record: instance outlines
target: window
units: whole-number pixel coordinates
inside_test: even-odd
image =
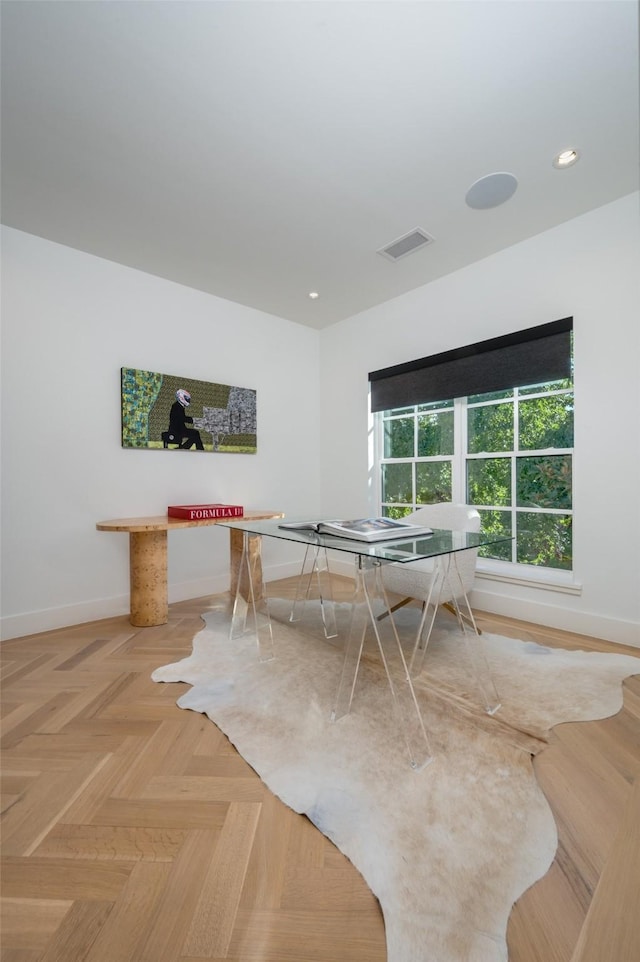
[[[563,347],[568,375],[525,386],[505,387],[503,382],[509,376],[503,372],[494,382],[501,389],[444,400],[434,400],[381,410],[376,413],[376,462],[379,473],[381,514],[400,518],[423,505],[443,501],[465,502],[474,505],[480,513],[483,531],[514,536],[512,541],[480,549],[484,557],[509,562],[566,570],[572,569],[572,501],[573,387],[570,332]],[[411,387],[400,386],[400,397],[415,397],[416,362],[411,362]],[[490,343],[495,354],[495,340],[463,349],[466,363]],[[397,396],[399,368],[394,368],[391,388],[382,388],[381,397]],[[559,372],[562,366],[545,362],[537,370]],[[446,358],[448,380],[453,351],[435,358]],[[431,382],[431,359],[423,366]],[[456,383],[465,384],[466,372]],[[544,329],[565,323],[555,322]]]

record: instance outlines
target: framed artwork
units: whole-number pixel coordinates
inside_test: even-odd
[[[122,446],[129,448],[169,450],[196,450],[213,452],[253,454],[257,452],[257,415],[255,390],[171,375],[122,367],[121,377]]]

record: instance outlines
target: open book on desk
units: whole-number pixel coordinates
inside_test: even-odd
[[[426,536],[433,533],[430,528],[390,518],[379,517],[366,519],[348,520],[335,520],[280,523],[279,527],[285,529],[311,531],[322,534],[369,542],[408,538],[416,536]]]

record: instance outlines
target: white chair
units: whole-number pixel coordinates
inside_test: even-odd
[[[420,671],[438,606],[444,606],[457,616],[461,629],[465,632],[467,623],[476,635],[480,635],[467,597],[473,587],[478,550],[467,549],[437,558],[412,562],[383,565],[381,572],[385,591],[400,595],[402,600],[390,608],[394,611],[416,598],[423,603],[423,613],[409,663],[409,669],[414,675]],[[444,502],[426,506],[406,516],[406,520],[436,529],[479,532],[481,524],[480,515],[476,509],[464,504]],[[482,653],[473,645],[469,648],[487,711],[494,712],[500,704]],[[428,607],[433,606],[430,618]]]
[[[423,605],[433,598],[434,558],[403,564],[390,564],[383,566],[382,574],[385,589],[402,596],[404,600],[393,606],[393,611],[414,599],[422,601]],[[418,524],[438,529],[478,532],[482,523],[477,510],[465,504],[442,502],[421,508],[402,519]],[[469,549],[458,553],[455,560],[457,576],[448,579],[448,585],[444,585],[438,602],[455,611],[454,602],[463,595],[467,596],[473,587],[478,550]],[[472,626],[476,629],[471,615]]]

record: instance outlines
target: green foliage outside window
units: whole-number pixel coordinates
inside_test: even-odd
[[[381,465],[383,514],[401,518],[421,505],[454,500],[454,490],[458,498],[477,507],[481,515],[483,532],[515,537],[513,541],[480,549],[480,555],[500,560],[565,569],[572,567],[572,484],[573,398],[571,379],[477,396],[388,412],[384,418],[384,458],[389,460]],[[462,418],[466,417],[467,451],[460,451],[462,438],[455,438],[454,406],[462,405]],[[404,463],[392,463],[402,457]]]
[[[412,479],[413,465],[409,463],[402,463],[398,464],[383,464],[382,469],[382,498],[383,502],[411,503],[413,499]]]
[[[568,515],[518,512],[517,517],[518,530],[517,543],[517,562],[538,565],[560,569],[570,570],[572,566],[572,517]]]
[[[570,382],[557,382],[552,385],[538,385],[511,392],[514,398],[502,403],[467,408],[468,454],[499,452],[514,452],[507,457],[467,458],[467,501],[481,507],[482,529],[490,534],[508,530],[515,536],[515,551],[508,545],[487,546],[480,554],[500,560],[515,560],[519,563],[571,569],[572,559],[571,536],[571,516],[557,513],[572,507],[572,455],[554,453],[573,446],[573,393],[565,389],[560,395],[543,392],[571,387]],[[510,513],[491,510],[501,506],[511,507]],[[517,441],[514,445],[513,428],[518,424]],[[528,513],[521,508],[547,509]],[[517,454],[526,451],[536,452],[524,457]]]
[[[452,470],[451,461],[436,461],[432,462],[416,462],[416,505],[422,505],[447,501],[451,501],[452,483]]]
[[[395,519],[399,519],[404,517],[411,513],[411,506],[393,505],[384,505],[382,511],[382,516]]]
[[[418,405],[416,409],[419,414],[427,411],[435,411],[453,407],[453,399],[431,402],[426,404]],[[412,411],[414,409],[403,409]]]
[[[514,534],[512,527],[512,519],[511,512],[507,511],[479,509],[481,520],[481,528],[483,532],[492,535],[510,537]],[[478,552],[480,556],[499,560],[512,561],[512,544],[509,540],[498,544],[481,547]]]
[[[518,392],[520,396],[532,394],[537,394],[561,391],[571,390],[573,386],[573,382],[572,378],[566,378],[558,381],[526,386],[518,388]]]
[[[519,406],[519,450],[529,450],[551,448],[573,448],[573,394],[562,394],[523,400]]]
[[[454,419],[453,410],[437,413],[423,414],[418,416],[417,425],[418,457],[424,457],[442,455],[454,455]]]
[[[467,460],[467,503],[474,505],[511,505],[511,458],[501,457],[503,458],[487,458]]]
[[[570,455],[554,455],[550,456],[520,457],[516,458],[517,496],[516,502],[518,507],[561,508],[571,508],[572,500],[572,460]]]
[[[387,464],[382,465],[382,477],[383,501],[392,504],[405,505],[404,515],[413,509],[413,478],[415,469],[416,506],[451,500],[452,482],[451,461],[426,462]],[[396,517],[401,516],[395,513],[388,516]]]
[[[513,424],[513,405],[509,403],[503,403],[475,408],[469,408],[467,413],[468,433],[468,453],[486,453],[512,450],[514,433]]]
[[[409,458],[414,456],[414,417],[409,418],[398,418],[385,422],[384,433],[384,458]]]
[[[514,397],[514,388],[505,390],[470,396],[466,399],[469,405],[486,402],[494,400],[498,400],[510,398]]]

